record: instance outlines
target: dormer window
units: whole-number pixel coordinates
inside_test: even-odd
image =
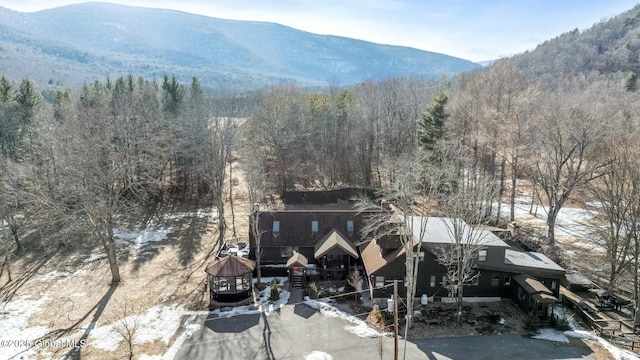
[[[482,249],[478,251],[478,260],[479,262],[483,262],[487,261],[487,251],[486,249]]]
[[[280,222],[276,220],[274,222],[273,220],[273,225],[272,229],[273,233],[277,235],[280,231]]]
[[[353,233],[354,231],[354,222],[350,220],[348,221],[347,222],[347,230],[349,233]]]
[[[313,233],[317,233],[319,230],[319,222],[317,220],[313,220],[311,225],[311,229]]]

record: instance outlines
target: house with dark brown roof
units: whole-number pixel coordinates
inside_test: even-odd
[[[258,214],[258,222],[249,226],[259,226],[262,234],[260,238],[260,252],[262,269],[264,276],[285,276],[288,269],[286,265],[292,257],[306,259],[306,274],[321,279],[344,279],[350,270],[361,268],[360,254],[356,246],[362,241],[359,231],[362,225],[365,214],[350,209],[332,209],[316,210],[285,209],[274,211],[265,211]],[[257,259],[258,253],[253,231],[250,231],[250,259]]]

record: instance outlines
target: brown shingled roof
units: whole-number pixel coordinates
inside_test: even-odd
[[[513,279],[529,294],[546,294],[553,295],[552,291],[550,290],[543,284],[541,282],[530,276],[525,274],[521,274],[513,277]]]
[[[287,269],[288,268],[296,266],[303,267],[307,267],[308,263],[308,259],[303,255],[301,253],[297,252],[294,251],[293,255],[289,258],[286,264]]]
[[[243,275],[254,270],[256,263],[253,261],[246,258],[235,256],[228,256],[209,263],[205,270],[205,272],[213,276],[228,277]]]
[[[326,235],[319,241],[316,243],[314,256],[316,259],[320,258],[336,247],[340,249],[351,256],[355,258],[359,257],[358,253],[355,247],[351,241],[340,234],[337,230],[334,229]]]
[[[368,243],[360,247],[362,259],[367,274],[374,275],[379,270],[401,257],[405,254],[405,250],[403,246],[399,247],[398,249],[387,252],[383,255],[383,249],[373,240]],[[413,243],[415,247],[420,242],[413,236]]]

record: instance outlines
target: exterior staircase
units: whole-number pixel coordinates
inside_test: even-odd
[[[305,287],[305,280],[303,275],[293,275],[291,278],[291,285],[292,289],[304,289]]]

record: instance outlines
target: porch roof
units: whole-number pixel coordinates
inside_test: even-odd
[[[316,259],[320,258],[326,254],[330,251],[335,248],[339,248],[340,249],[349,255],[355,258],[359,257],[358,253],[355,247],[352,242],[341,235],[337,230],[334,229],[326,235],[316,243],[315,248],[314,256]]]
[[[521,274],[513,277],[513,278],[529,295],[540,294],[551,295],[553,298],[553,292],[550,290],[543,284],[541,282],[530,276],[525,274]]]
[[[298,252],[294,252],[292,256],[287,260],[286,267],[288,268],[297,266],[306,268],[308,264],[308,260],[305,256]]]
[[[531,296],[535,301],[543,303],[554,303],[560,301],[554,296],[549,294],[543,293],[539,293]]]

